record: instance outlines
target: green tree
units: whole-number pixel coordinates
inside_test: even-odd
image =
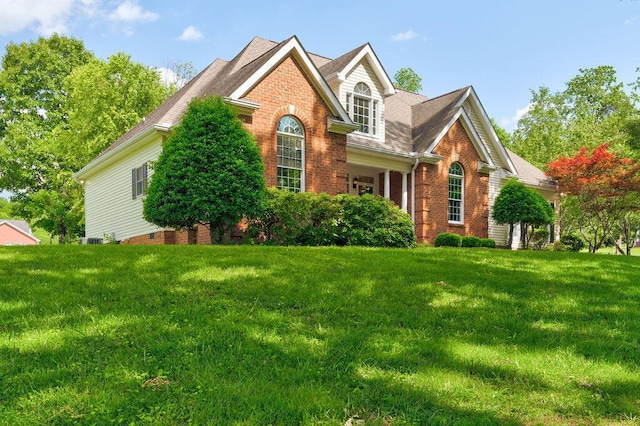
[[[506,146],[510,146],[511,144],[511,135],[507,130],[502,127],[492,118],[491,117],[491,122],[496,133],[502,144]]]
[[[412,92],[417,93],[423,89],[422,84],[422,78],[410,68],[402,68],[397,71],[394,76],[394,86],[397,88]]]
[[[82,187],[73,180],[71,172],[65,171],[58,175],[59,182],[55,183],[56,190],[41,190],[22,199],[12,208],[16,214],[28,220],[34,226],[45,230],[52,236],[57,235],[59,244],[70,243],[76,236],[84,234],[84,207],[82,193]]]
[[[11,205],[9,201],[1,197],[0,198],[0,219],[7,219],[12,218],[11,207]]]
[[[89,62],[93,55],[85,49],[84,44],[76,39],[55,35],[48,38],[40,38],[35,42],[17,44],[11,43],[6,46],[6,52],[2,59],[2,69],[0,73],[0,190],[7,189],[15,193],[19,192],[34,193],[42,189],[49,190],[51,185],[50,175],[55,175],[60,168],[60,164],[54,153],[52,134],[55,128],[67,119],[67,112],[64,107],[67,94],[63,82],[73,70]]]
[[[73,71],[64,82],[63,87],[68,94],[65,104],[69,119],[55,130],[58,144],[58,157],[64,160],[69,169],[76,170],[82,167],[137,123],[169,96],[171,89],[163,84],[156,70],[132,61],[129,55],[120,52],[111,56],[105,61],[95,59]]]
[[[581,69],[578,75],[568,82],[564,90],[552,93],[549,88],[541,87],[537,92],[532,90],[531,108],[518,123],[513,135],[511,149],[541,169],[558,157],[576,154],[582,146],[593,149],[604,141],[619,151],[629,156],[640,157],[640,153],[637,149],[640,126],[634,126],[638,118],[638,112],[633,103],[633,98],[624,91],[624,83],[617,81],[615,69],[610,66],[600,66],[595,68]]]
[[[516,224],[520,223],[521,227],[521,235],[523,247],[527,247],[529,233],[537,226],[554,223],[554,215],[553,210],[548,202],[539,194],[534,190],[526,186],[515,178],[512,178],[504,185],[494,203],[492,217],[499,224],[509,224],[508,248],[512,246],[514,229]]]
[[[160,226],[178,229],[190,229],[199,224],[209,228],[212,243],[220,243],[228,227],[239,222],[243,217],[257,213],[265,197],[265,187],[264,168],[259,150],[252,135],[246,130],[233,109],[217,96],[193,100],[189,105],[180,125],[176,127],[173,135],[166,141],[161,154],[153,168],[153,173],[143,208],[143,215],[146,220]]]

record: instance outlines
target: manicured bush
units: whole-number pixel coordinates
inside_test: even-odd
[[[567,251],[574,252],[578,252],[585,248],[585,244],[582,238],[577,235],[573,234],[563,235],[560,240],[565,247]]]
[[[481,240],[479,237],[473,236],[463,236],[461,242],[461,247],[481,247]]]
[[[552,246],[552,251],[567,251],[567,247],[559,240],[555,240]]]
[[[370,195],[354,196],[343,194],[333,197],[326,194],[304,193],[295,193],[269,188],[267,192],[267,199],[261,212],[249,220],[248,233],[254,242],[277,245],[296,245],[319,246],[336,245],[341,246],[350,245],[384,247],[415,247],[415,235],[411,218],[391,201],[381,197],[375,197]]]
[[[458,234],[446,232],[447,233],[442,233],[437,236],[434,243],[434,247],[461,247],[462,243],[462,237]]]
[[[481,247],[490,248],[496,248],[496,241],[490,238],[481,238]]]
[[[342,211],[338,244],[384,247],[415,247],[415,236],[413,224],[409,215],[388,199],[367,194],[360,196],[353,196],[346,194],[337,195],[337,199]]]

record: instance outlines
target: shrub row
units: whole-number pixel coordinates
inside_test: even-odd
[[[352,245],[382,247],[415,247],[415,236],[413,224],[409,215],[388,199],[371,195],[355,196],[344,194],[330,196],[325,193],[320,194],[310,193],[295,193],[268,188],[266,201],[262,209],[255,217],[249,218],[247,232],[254,242],[273,245],[338,246]]]
[[[481,238],[474,236],[463,236],[453,233],[446,232],[437,235],[434,245],[436,247],[477,247],[496,248],[495,240],[488,238]]]

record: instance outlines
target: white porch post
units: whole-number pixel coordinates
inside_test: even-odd
[[[405,212],[407,212],[408,202],[407,180],[408,174],[406,173],[402,173],[402,194],[401,209]]]
[[[390,198],[390,170],[385,170],[384,175],[384,197],[388,199]]]

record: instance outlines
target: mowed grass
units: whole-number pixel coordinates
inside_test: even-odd
[[[640,420],[640,265],[637,258],[568,253],[429,248],[409,250],[350,248],[294,248],[239,246],[49,246],[0,248],[0,424],[166,424],[277,425],[573,424],[637,424]]]

